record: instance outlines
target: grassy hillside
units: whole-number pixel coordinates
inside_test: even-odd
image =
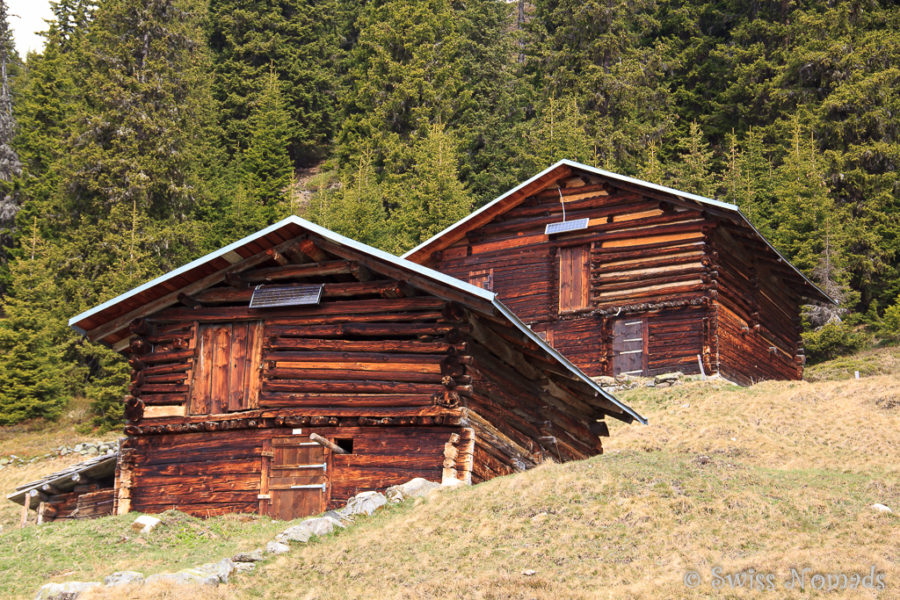
[[[628,598],[759,597],[760,590],[713,587],[712,571],[774,573],[776,589],[765,597],[805,598],[816,594],[783,589],[792,569],[808,568],[807,586],[813,573],[869,573],[870,566],[884,574],[885,588],[877,598],[900,598],[900,373],[849,380],[762,383],[749,388],[704,383],[623,393],[621,397],[650,419],[651,426],[612,424],[605,455],[576,463],[544,465],[532,471],[389,508],[349,529],[262,564],[255,573],[237,576],[231,585],[204,591],[156,587],[96,593],[89,598],[291,598]],[[87,523],[63,523],[0,534],[0,596],[29,597],[40,579],[84,579],[126,567],[151,572],[228,556],[229,548],[250,548],[282,525],[258,518],[246,523],[220,518],[201,523],[186,518],[139,543],[120,541],[131,518],[115,517]],[[698,571],[702,583],[692,591],[682,581],[688,568]],[[871,598],[877,594],[865,589],[829,596]],[[870,507],[875,502],[893,507],[895,514],[878,513]],[[202,530],[212,531],[209,545],[196,541]],[[90,550],[95,543],[103,546],[102,557]],[[863,360],[890,360],[880,355]]]

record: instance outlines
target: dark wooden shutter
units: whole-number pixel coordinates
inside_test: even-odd
[[[201,325],[198,334],[191,394],[191,414],[218,414],[226,412],[245,410],[257,407],[260,383],[259,370],[262,340],[262,322],[239,322],[235,323]]]
[[[559,247],[559,311],[562,312],[589,308],[589,279],[590,275],[589,260],[589,248],[585,246]]]
[[[625,318],[614,321],[612,345],[613,353],[613,375],[627,374],[632,375],[645,375],[647,368],[647,320]]]

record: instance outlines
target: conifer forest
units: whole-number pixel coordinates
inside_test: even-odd
[[[14,47],[5,1],[0,2],[0,425],[58,416],[72,397],[91,398],[96,426],[116,426],[121,420],[121,400],[129,378],[127,363],[113,351],[86,341],[66,326],[69,317],[293,213],[391,253],[402,253],[563,157],[735,204],[784,255],[841,304],[838,310],[812,306],[806,313],[804,341],[811,361],[900,336],[900,8],[890,0],[694,0],[366,0],[55,0],[42,51],[19,57]]]

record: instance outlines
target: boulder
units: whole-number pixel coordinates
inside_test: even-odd
[[[290,547],[283,543],[276,541],[269,541],[266,546],[266,552],[268,553],[277,555],[286,553],[290,551]]]
[[[257,549],[252,551],[239,553],[232,557],[232,561],[236,563],[250,563],[257,562],[263,560],[263,549]]]
[[[256,568],[256,563],[252,562],[236,562],[235,565],[235,572],[246,572],[251,571]]]
[[[83,592],[91,589],[100,586],[100,582],[83,582],[72,581],[60,583],[48,583],[41,587],[34,600],[76,600]]]
[[[338,511],[343,517],[359,514],[363,514],[370,515],[387,503],[387,499],[384,494],[373,491],[367,491],[358,494],[349,500],[346,506]]]
[[[605,376],[593,377],[593,380],[599,385],[603,387],[614,387],[617,383],[615,377]]]
[[[684,376],[684,374],[676,371],[676,372],[665,373],[654,376],[653,383],[657,385],[665,383],[671,384],[682,379]]]
[[[118,571],[109,575],[104,578],[104,585],[110,587],[135,583],[143,583],[144,579],[144,575],[142,573],[134,571]]]
[[[280,542],[291,541],[305,543],[313,536],[323,536],[332,533],[336,527],[344,528],[344,525],[338,520],[330,516],[323,516],[305,520],[297,525],[290,527],[275,538]]]
[[[880,503],[876,503],[872,505],[871,504],[871,508],[879,512],[888,513],[892,513],[892,509],[885,505]]]
[[[207,563],[193,569],[192,570],[202,573],[208,573],[217,577],[221,583],[228,583],[228,578],[235,570],[235,564],[230,558],[226,558],[214,563]]]
[[[401,502],[406,499],[425,496],[433,490],[441,487],[441,484],[427,480],[423,478],[414,478],[406,483],[388,488],[385,493],[387,500],[391,502]]]

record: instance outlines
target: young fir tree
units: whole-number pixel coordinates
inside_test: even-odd
[[[34,239],[22,249],[22,257],[11,265],[11,280],[16,294],[8,297],[3,305],[4,318],[0,320],[0,424],[5,425],[37,417],[52,419],[58,417],[72,392],[65,383],[70,373],[64,360],[64,346],[58,343],[65,325],[61,318],[68,307],[62,302],[54,274],[54,261],[50,260],[48,254],[53,251],[38,239],[34,228]]]
[[[258,97],[254,103],[248,120],[249,136],[247,147],[242,153],[240,166],[243,186],[248,196],[250,210],[245,210],[240,220],[241,234],[245,235],[261,228],[287,215],[286,203],[293,170],[288,151],[292,123],[281,91],[282,85],[275,72],[271,70]]]
[[[680,142],[682,149],[680,159],[674,166],[674,175],[672,183],[674,188],[708,197],[713,194],[715,177],[711,170],[713,153],[704,139],[702,130],[698,124],[692,121],[689,126],[689,132],[687,137]]]
[[[392,186],[394,203],[390,218],[393,233],[391,244],[385,249],[398,253],[407,251],[470,213],[472,206],[472,200],[465,186],[459,179],[458,173],[459,159],[458,142],[443,124],[430,125],[424,135],[415,141],[411,149],[410,161],[413,166],[408,172],[398,177]]]
[[[361,155],[354,171],[345,173],[337,190],[321,190],[316,194],[316,198],[310,205],[306,217],[322,226],[346,236],[373,246],[387,249],[393,245],[389,234],[385,206],[385,193],[384,186],[378,182],[372,163],[372,152],[366,152]]]
[[[587,119],[579,109],[577,99],[571,96],[561,99],[550,97],[540,110],[537,117],[526,130],[525,149],[522,158],[528,166],[528,170],[532,175],[563,159],[573,160],[585,163],[594,163],[596,158],[593,141],[587,130]]]

